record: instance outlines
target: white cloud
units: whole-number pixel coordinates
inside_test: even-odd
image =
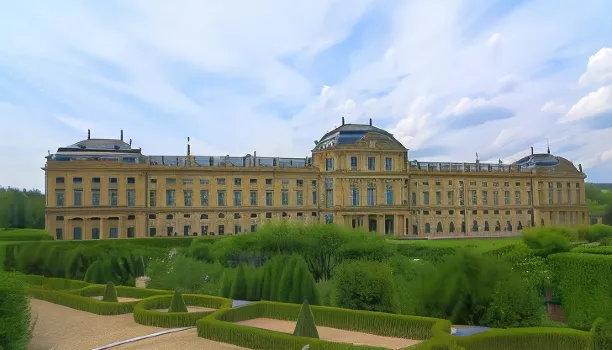
[[[599,88],[597,91],[592,92],[580,99],[577,103],[572,106],[567,114],[558,121],[561,123],[566,123],[597,117],[608,112],[612,112],[612,85]],[[610,119],[610,116],[606,117]]]
[[[606,48],[602,48],[596,53],[589,58],[586,71],[579,79],[579,83],[581,86],[592,85],[602,85],[612,82],[612,48]]]
[[[344,118],[366,123],[368,118],[391,131],[411,149],[438,148],[439,152],[425,158],[472,162],[476,151],[493,159],[521,156],[531,145],[544,150],[546,137],[556,149],[570,140],[579,146],[567,155],[581,161],[599,154],[589,165],[596,166],[606,160],[602,153],[612,135],[581,126],[553,123],[572,104],[572,117],[589,115],[605,109],[603,102],[578,102],[586,92],[569,88],[589,61],[580,86],[603,85],[607,80],[607,63],[612,40],[604,35],[612,5],[605,2],[589,5],[532,0],[502,15],[488,3],[453,0],[438,2],[401,1],[390,5],[368,0],[315,0],[303,3],[272,0],[259,3],[231,0],[219,3],[183,0],[170,4],[160,0],[92,4],[73,1],[34,6],[16,2],[0,12],[0,74],[10,77],[0,83],[0,117],[3,129],[28,130],[28,134],[9,133],[0,138],[0,149],[11,172],[0,171],[0,184],[42,188],[43,174],[40,170],[46,151],[84,139],[84,129],[91,128],[93,136],[112,137],[121,130],[148,154],[185,154],[186,136],[191,136],[193,153],[208,155],[257,153],[261,155],[306,156],[313,142]],[[450,114],[462,114],[492,105],[512,109],[513,117],[464,129],[449,129]],[[549,76],[540,76],[551,63],[569,57],[572,66]],[[368,20],[380,13],[389,15],[365,29],[353,27],[367,13]],[[358,33],[341,46],[335,46],[353,33]]]
[[[542,113],[549,114],[559,114],[564,113],[567,109],[567,107],[563,104],[558,103],[554,101],[548,101],[542,106],[540,110]]]

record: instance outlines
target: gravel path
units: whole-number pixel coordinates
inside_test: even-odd
[[[333,328],[317,326],[320,339],[335,342],[351,343],[358,345],[366,345],[383,347],[391,349],[400,349],[420,343],[422,341],[408,339],[380,336],[364,333],[344,330]],[[271,330],[287,333],[293,333],[296,322],[264,318],[258,318],[245,321],[237,322],[237,324],[244,325]]]
[[[165,329],[154,327],[140,325],[134,322],[132,314],[113,316],[101,316],[69,308],[59,305],[31,298],[32,318],[37,320],[29,350],[87,350],[136,337],[151,334]],[[117,347],[114,349],[176,349],[187,350],[194,349],[227,350],[235,350],[244,349],[228,344],[220,343],[197,337],[196,329],[173,333]]]

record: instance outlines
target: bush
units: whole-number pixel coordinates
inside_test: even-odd
[[[279,288],[280,282],[283,272],[284,267],[289,259],[289,257],[284,255],[274,257],[266,263],[266,265],[271,264],[271,278],[268,282],[269,286],[269,300],[274,301],[279,300]]]
[[[590,242],[597,242],[601,240],[611,238],[612,236],[612,226],[601,224],[597,224],[589,226],[585,239]]]
[[[222,278],[224,268],[220,263],[216,262],[212,264],[201,261],[180,254],[176,254],[171,257],[158,258],[150,262],[146,272],[150,280],[147,286],[158,289],[177,290],[184,293],[199,293],[216,295],[219,290],[219,284]]]
[[[118,302],[117,292],[115,286],[112,282],[108,282],[106,285],[103,296],[102,301],[107,302]]]
[[[222,297],[229,298],[231,293],[232,284],[236,275],[236,269],[224,268],[220,279],[219,284],[217,295]]]
[[[0,348],[9,349],[26,349],[31,336],[30,331],[30,319],[31,321],[29,302],[26,292],[26,287],[22,277],[14,273],[0,272]]]
[[[110,267],[105,265],[102,260],[98,260],[91,264],[87,269],[84,277],[84,281],[90,283],[99,284],[104,283],[110,280],[109,274],[108,274]]]
[[[586,246],[579,246],[571,250],[572,254],[573,253],[598,254],[603,255],[612,255],[612,246],[592,246],[594,247]]]
[[[248,283],[247,278],[245,272],[245,265],[240,265],[237,269],[235,278],[232,283],[229,297],[234,300],[248,300]]]
[[[436,271],[422,281],[422,285],[419,292],[422,306],[419,314],[449,319],[455,324],[481,324],[486,311],[493,299],[495,288],[498,282],[507,280],[510,274],[510,267],[500,260],[478,254],[470,250],[460,250],[457,254],[440,265]]]
[[[319,338],[318,331],[315,324],[314,317],[307,301],[305,300],[302,305],[298,317],[293,335],[296,336],[314,338]]]
[[[290,257],[288,261],[284,266],[278,286],[278,289],[276,301],[289,302],[291,296],[292,288],[296,288],[293,284],[293,280],[296,266],[300,257],[295,254]],[[297,288],[299,288],[298,284]]]
[[[593,337],[593,350],[605,350],[612,349],[612,322],[607,321],[602,318],[599,318],[595,320],[591,329],[591,333]]]
[[[212,242],[210,239],[194,239],[191,243],[188,250],[188,255],[193,258],[197,260],[210,263],[214,262],[214,258],[212,256],[210,251]]]
[[[396,248],[398,253],[406,257],[413,259],[419,259],[427,261],[434,263],[439,263],[447,258],[457,253],[457,249],[452,247],[440,247],[425,245],[417,243],[411,243],[409,244],[396,244]]]
[[[551,254],[569,251],[572,247],[572,245],[565,230],[543,227],[535,227],[533,228],[529,228],[523,231],[523,240],[526,245],[533,250],[534,254],[538,256],[545,257]]]
[[[168,310],[168,312],[188,312],[187,306],[185,304],[183,297],[180,292],[176,291],[175,291],[171,301],[170,306]]]
[[[335,271],[334,284],[334,288],[332,294],[332,303],[334,306],[358,310],[363,310],[387,312],[397,312],[398,308],[398,299],[394,285],[391,267],[385,263],[362,261],[347,261],[338,266]]]
[[[599,317],[609,317],[612,313],[612,267],[612,255],[606,255],[568,253],[550,255],[549,259],[554,269],[555,279],[558,283],[563,308],[567,316],[569,327],[585,330],[590,329],[592,322]]]
[[[470,350],[489,350],[493,349],[504,350],[578,350],[588,349],[592,341],[591,335],[587,332],[572,329],[562,328],[550,328],[534,327],[532,328],[495,329],[469,336],[455,337],[458,345]]]
[[[146,298],[137,303],[134,309],[134,318],[135,322],[143,325],[166,328],[191,327],[196,325],[196,321],[216,311],[182,312],[178,313],[156,311],[159,309],[165,309],[171,306],[172,295],[160,295]],[[217,309],[230,308],[232,304],[232,300],[211,296],[188,294],[182,295],[186,305]]]

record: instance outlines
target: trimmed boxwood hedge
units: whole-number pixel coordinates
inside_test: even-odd
[[[591,344],[592,336],[589,332],[565,328],[553,328],[535,327],[530,328],[494,329],[469,336],[453,337],[458,346],[463,347],[468,350],[488,350],[492,349],[501,350],[579,350],[588,349]]]
[[[296,321],[301,305],[263,301],[232,309],[220,310],[197,322],[198,335],[208,339],[229,343],[254,349],[293,349],[298,349],[307,344],[313,349],[379,349],[378,347],[358,346],[350,344],[336,343],[311,338],[297,337],[283,333],[233,324],[237,322],[257,318],[270,318],[284,320]],[[434,334],[434,324],[442,332],[450,332],[450,322],[446,320],[424,317],[400,315],[317,306],[311,306],[316,325],[321,326],[385,336],[424,340],[431,338]]]
[[[156,311],[156,309],[169,309],[173,295],[162,295],[160,296],[155,296],[144,299],[137,303],[134,309],[134,319],[137,323],[150,326],[169,328],[195,326],[196,321],[216,311],[188,312],[189,313],[177,312],[164,312]],[[187,306],[197,306],[218,309],[231,308],[233,302],[229,299],[211,296],[188,294],[183,294],[183,298]]]
[[[593,247],[583,246],[579,246],[571,250],[572,253],[580,253],[593,254],[608,255],[612,255],[612,246],[597,246]]]

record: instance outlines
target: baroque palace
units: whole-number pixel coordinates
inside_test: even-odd
[[[533,225],[573,225],[588,224],[588,210],[585,197],[585,174],[568,160],[549,154],[530,154],[512,164],[421,162],[409,160],[407,149],[388,132],[368,124],[345,124],[343,118],[341,126],[325,134],[315,145],[311,157],[301,158],[260,157],[255,154],[241,157],[221,156],[192,156],[188,144],[186,156],[146,156],[123,140],[123,130],[120,139],[92,139],[88,131],[87,139],[62,148],[46,157],[46,229],[60,239],[73,240],[189,235],[228,235],[254,231],[267,220],[288,220],[307,223],[332,223],[397,236],[419,236],[471,233],[490,234],[520,230]]]

